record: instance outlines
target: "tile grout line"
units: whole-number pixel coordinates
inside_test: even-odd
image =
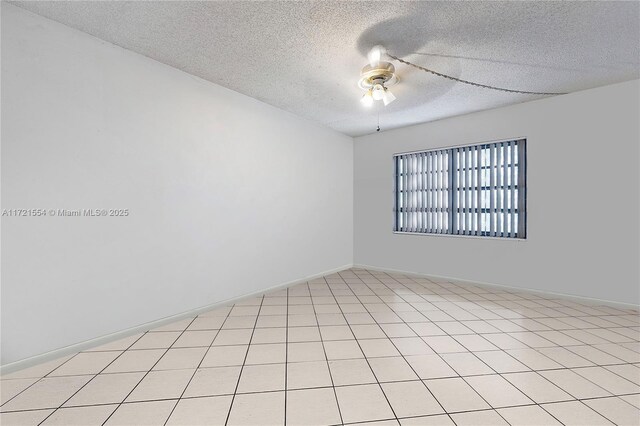
[[[179,334],[174,340],[171,345],[167,348],[154,364],[149,369],[138,382],[125,397],[117,406],[115,410],[102,422],[102,426],[104,426],[118,409],[123,405],[126,400],[135,390],[140,384],[149,374],[153,369],[160,361],[164,357],[171,347],[184,333],[189,327],[195,321],[197,317],[193,317],[189,323]],[[145,335],[149,333],[150,332],[146,332]]]
[[[322,347],[325,360],[324,361],[326,365],[329,376],[331,382],[335,400],[339,415],[341,424],[345,424],[344,423],[342,412],[338,398],[334,379],[329,364],[329,362],[324,343],[324,338],[321,331],[320,326],[317,319],[317,313],[315,305],[311,291],[310,283],[307,283],[307,288],[308,286],[311,301],[311,305],[314,313],[314,317],[316,322],[316,326]],[[327,285],[326,282],[325,280],[325,285]]]
[[[532,399],[516,386],[512,384],[509,380],[503,377],[501,373],[499,373],[494,369],[492,367],[488,366],[490,368],[495,371],[496,371],[496,374],[503,378],[505,380],[513,386],[530,400],[536,405],[542,409],[554,418],[559,421],[556,417],[542,406],[536,402],[532,400]],[[504,419],[508,423],[509,423],[501,414],[486,401],[483,396],[478,394],[486,403],[496,411],[498,415]],[[558,386],[554,383],[550,381],[548,382],[550,382],[555,386],[563,391],[568,394],[576,400],[581,401],[576,398],[568,392]],[[460,376],[461,379],[477,393],[478,393],[473,386],[470,385],[465,378],[466,377]],[[443,331],[447,336],[457,341],[454,337],[450,335],[444,330]],[[505,350],[499,347],[497,348],[508,355],[509,355]],[[609,392],[602,388],[598,385],[595,383],[593,384],[602,389],[606,392],[609,393]],[[608,418],[600,413],[598,413],[608,420],[610,420]],[[444,362],[452,368],[447,362],[447,361],[443,359]],[[530,347],[528,348],[535,350],[536,350],[536,348]],[[404,300],[401,295],[398,295],[400,298]],[[537,371],[533,370],[531,370],[535,373],[537,373]],[[565,369],[567,369],[572,370],[569,368],[565,367]],[[523,342],[521,342],[527,346],[529,346]],[[546,379],[543,375],[542,377]],[[502,408],[506,408],[504,407],[499,407]],[[408,326],[408,324],[404,323]],[[398,317],[401,319],[403,318]],[[459,323],[459,320],[455,320],[458,321]],[[460,342],[457,343],[461,344]],[[588,380],[587,378],[584,379]],[[611,422],[614,423],[615,425],[615,422]],[[463,310],[465,310],[464,307]],[[434,351],[434,352],[438,353],[435,351]],[[470,351],[469,351],[469,352],[473,353]],[[401,284],[403,283],[398,283]],[[558,346],[561,347],[563,346]],[[614,396],[616,395],[611,395]],[[549,402],[552,403],[554,402]]]
[[[233,409],[233,404],[234,404],[242,374],[244,370],[253,338],[256,328],[262,307],[264,303],[265,296],[262,295],[256,318],[247,347],[244,358],[236,384],[236,385],[225,421],[225,426],[227,426],[230,418],[231,413]]]
[[[380,390],[385,398],[389,406],[394,417],[398,422],[398,417],[395,410],[392,405],[381,384],[378,380],[376,376],[371,367],[370,363],[361,347],[360,343],[353,332],[351,326],[344,315],[343,309],[337,301],[331,285],[327,282],[328,288],[331,293],[333,298],[335,299],[342,316],[350,331],[353,336],[355,341],[365,360],[371,372],[376,380],[377,385]],[[380,420],[373,419],[369,421],[378,421]],[[317,321],[317,315],[316,318]]]
[[[165,426],[168,422],[184,395],[192,381],[195,376],[200,368],[202,363],[213,346],[214,341],[220,333],[229,317],[233,306],[232,306],[227,313],[220,327],[216,332],[211,343],[207,348],[205,352],[200,360],[193,373],[183,390],[181,394],[178,398],[175,405],[173,407],[164,423]],[[189,326],[185,329],[185,333],[188,330]],[[197,316],[194,321],[201,317]],[[207,318],[206,316],[201,318]]]
[[[63,402],[41,421],[38,425],[40,425],[53,415],[59,410],[77,394],[99,375],[103,371],[105,370],[118,359],[130,348],[147,334],[147,331],[140,336],[110,362],[90,379]],[[49,377],[50,374],[56,371],[54,369],[44,377]],[[73,358],[83,352],[79,352],[71,358]]]

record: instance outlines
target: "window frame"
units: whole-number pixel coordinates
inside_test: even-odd
[[[434,236],[440,237],[477,238],[510,241],[526,241],[528,237],[528,168],[527,153],[528,139],[525,135],[512,138],[461,144],[448,146],[435,147],[424,149],[393,153],[391,158],[392,162],[392,234],[409,235]],[[477,235],[460,233],[438,232],[404,231],[396,230],[398,223],[398,218],[397,205],[398,201],[397,162],[397,157],[406,155],[442,151],[451,152],[459,148],[480,147],[487,145],[499,144],[506,142],[522,142],[523,149],[518,148],[518,170],[522,168],[522,172],[516,175],[518,192],[518,222],[523,225],[522,236],[518,236],[516,230],[516,236],[511,237],[503,235]],[[523,168],[519,163],[524,159]],[[453,198],[453,194],[449,193],[449,197]],[[447,211],[450,207],[451,206],[447,206]],[[450,229],[451,224],[448,224]]]

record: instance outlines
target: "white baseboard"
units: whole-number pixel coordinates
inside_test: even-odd
[[[603,305],[621,309],[629,309],[640,310],[640,305],[630,303],[626,303],[608,300],[568,294],[545,291],[528,288],[524,288],[499,284],[471,280],[453,277],[420,273],[416,272],[387,268],[383,268],[370,265],[358,264],[354,264],[352,267],[372,270],[381,272],[396,273],[410,275],[427,278],[434,278],[442,280],[458,282],[487,287],[501,288],[506,289],[531,293],[549,297],[559,298],[592,305]]]
[[[219,307],[234,303],[269,292],[285,288],[315,279],[351,268],[353,264],[348,264],[340,267],[325,271],[316,274],[292,281],[277,285],[251,293],[217,302],[191,310],[116,332],[47,352],[0,366],[0,374],[3,375],[72,354],[138,333],[147,331],[179,320],[195,316]]]

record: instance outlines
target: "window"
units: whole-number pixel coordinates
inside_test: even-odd
[[[526,140],[523,139],[400,154],[394,155],[395,173],[394,232],[407,233],[465,235],[525,239],[526,235]]]

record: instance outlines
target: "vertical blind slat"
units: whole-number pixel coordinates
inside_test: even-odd
[[[467,202],[466,200],[467,208],[467,212],[465,213],[465,217],[467,220],[467,235],[471,235],[472,226],[471,221],[472,220],[471,215],[473,207],[471,203],[471,199],[473,192],[473,188],[471,188],[471,175],[473,167],[471,157],[471,147],[467,147],[467,170],[465,171],[467,186]]]
[[[509,203],[510,211],[510,222],[509,229],[510,227],[509,237],[515,237],[517,234],[515,230],[515,219],[516,215],[515,208],[515,190],[516,186],[515,177],[515,143],[516,142],[512,141],[509,143],[510,147],[510,170],[509,168],[510,176],[510,188],[509,195],[510,199]]]
[[[417,154],[417,175],[416,173],[417,189],[416,196],[417,212],[415,213],[417,222],[417,232],[422,232],[422,214],[421,216],[422,208],[422,200],[421,196],[423,189],[421,177],[423,172],[422,167],[421,156],[422,158],[421,152]]]
[[[436,180],[435,187],[435,202],[436,212],[435,210],[436,233],[440,233],[440,218],[439,211],[440,205],[439,201],[440,195],[440,187],[441,181],[439,159],[439,151],[436,151],[434,155],[435,157],[435,176]]]
[[[493,238],[495,235],[495,214],[494,216],[495,208],[495,147],[491,146],[489,148],[489,198],[489,233]]]
[[[518,200],[517,205],[519,214],[517,219],[518,225],[518,238],[526,238],[526,188],[525,184],[526,174],[526,143],[523,139],[517,142],[518,150]]]
[[[501,170],[502,164],[502,158],[501,145],[497,143],[495,147],[496,151],[496,213],[496,235],[500,236],[502,232],[502,223],[501,219],[502,215],[502,200],[501,196],[502,176]]]
[[[476,194],[476,235],[480,235],[482,231],[481,220],[481,178],[480,173],[481,169],[480,154],[481,153],[480,148],[476,146],[475,149],[475,161],[476,171],[475,176]]]
[[[403,215],[402,213],[403,221],[403,230],[407,232],[407,203],[408,199],[407,194],[407,167],[408,165],[407,156],[403,156],[403,190],[404,188],[403,195]]]

